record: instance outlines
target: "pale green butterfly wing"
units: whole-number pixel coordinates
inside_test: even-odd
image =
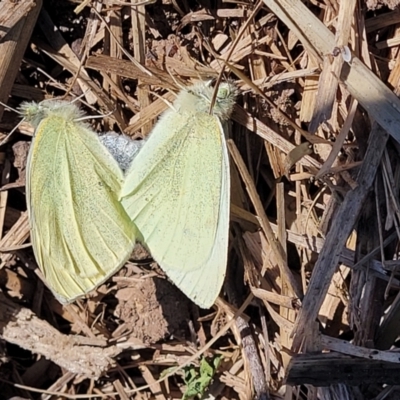
[[[31,231],[31,238],[35,256],[49,286],[61,303],[67,303],[97,287],[118,270],[130,256],[135,240],[135,231],[118,199],[119,193],[123,179],[123,173],[116,162],[99,141],[97,135],[76,120],[81,115],[78,108],[65,102],[44,102],[38,105],[26,104],[23,108],[25,114],[37,127],[28,158],[26,187],[28,208]]]
[[[205,112],[198,112],[192,101],[189,108],[185,105],[186,96],[174,103],[180,108],[176,112],[170,109],[164,114],[151,133],[150,137],[134,160],[128,172],[121,192],[122,202],[128,214],[136,226],[153,257],[176,285],[199,306],[206,308],[213,304],[220,291],[226,271],[229,224],[229,205],[230,193],[229,162],[223,130],[219,119]]]
[[[166,272],[171,280],[190,298],[201,307],[206,308],[211,307],[220,292],[225,276],[226,270],[229,232],[230,190],[229,162],[225,140],[220,143],[222,146],[222,159],[220,164],[214,160],[213,166],[217,169],[214,172],[214,178],[219,177],[220,181],[214,180],[210,180],[210,185],[215,185],[213,189],[207,188],[213,192],[219,190],[220,196],[218,204],[214,198],[213,211],[217,211],[215,214],[216,223],[210,223],[211,219],[204,219],[198,229],[206,235],[211,235],[215,228],[214,242],[211,247],[211,251],[202,265],[198,265],[196,269],[176,269],[172,268]],[[191,261],[200,254],[201,248],[196,246],[196,250],[200,252],[189,256]],[[211,217],[211,212],[205,212],[203,217]],[[196,195],[201,195],[199,190]],[[205,202],[207,196],[203,196]],[[207,189],[204,184],[203,189]]]

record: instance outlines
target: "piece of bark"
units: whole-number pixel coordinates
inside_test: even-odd
[[[266,381],[264,372],[258,351],[256,343],[252,335],[250,326],[246,320],[242,317],[238,316],[236,320],[236,325],[239,331],[241,338],[242,342],[242,346],[244,354],[250,366],[250,371],[253,379],[253,383],[255,394],[255,399],[260,400],[262,399],[267,400],[271,397],[269,397],[268,385]]]
[[[123,350],[114,346],[107,346],[107,342],[102,339],[93,339],[75,335],[65,335],[61,333],[45,321],[40,319],[30,310],[15,304],[0,292],[0,337],[6,341],[17,345],[36,354],[40,354],[61,367],[75,374],[90,378],[97,378],[114,366],[113,359]]]

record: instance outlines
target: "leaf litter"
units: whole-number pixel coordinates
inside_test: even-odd
[[[230,141],[232,194],[229,258],[225,287],[212,310],[201,310],[176,289],[143,248],[137,246],[129,262],[116,275],[85,298],[62,308],[42,282],[30,246],[24,187],[26,159],[32,132],[25,124],[9,135],[18,122],[17,116],[5,110],[0,124],[1,162],[0,220],[1,224],[0,393],[6,398],[116,398],[162,399],[201,398],[244,399],[398,399],[399,273],[399,181],[400,103],[397,97],[400,77],[398,1],[311,1],[265,0],[261,2],[221,2],[211,5],[203,2],[149,1],[135,4],[117,1],[44,1],[40,12],[41,1],[16,3],[10,0],[0,4],[2,54],[8,54],[0,64],[1,101],[16,107],[24,100],[82,96],[85,112],[105,116],[92,122],[96,132],[116,131],[137,139],[145,138],[178,89],[196,80],[232,78],[241,90],[232,118]]]

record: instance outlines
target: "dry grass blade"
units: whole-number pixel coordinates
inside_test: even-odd
[[[0,4],[0,22],[1,30],[6,36],[0,34],[0,52],[2,55],[0,62],[0,85],[1,89],[0,102],[7,103],[14,82],[24,53],[37,20],[42,4],[41,0],[34,2],[19,2],[16,4],[12,1],[5,1]],[[0,105],[0,120],[2,116],[4,108]],[[8,40],[3,40],[5,38]]]
[[[261,227],[263,230],[278,262],[279,268],[281,269],[281,273],[287,280],[291,293],[296,295],[300,300],[302,297],[302,293],[300,288],[288,266],[285,260],[283,248],[276,239],[270,224],[251,178],[239,153],[234,143],[230,140],[228,140],[228,148],[247,188],[250,197],[257,212]]]
[[[3,1],[0,5],[0,25],[2,28],[0,34],[0,41],[4,40],[3,39],[20,20],[25,18],[26,16],[30,14],[31,10],[37,7],[40,9],[40,5],[38,5],[36,1],[30,0],[29,1],[19,2],[7,1]]]
[[[345,61],[340,52],[340,50],[349,45],[350,32],[351,24],[356,4],[356,0],[350,0],[345,2],[341,2],[340,5],[336,29],[335,44],[335,49],[331,49],[333,53],[337,48],[339,55],[335,54],[332,59],[331,53],[324,56],[324,60],[323,67],[318,86],[318,90],[316,95],[317,99],[315,105],[314,115],[310,122],[309,129],[311,133],[315,132],[320,124],[330,118],[333,108],[339,83],[338,78],[341,74],[342,67]]]
[[[348,66],[344,65],[340,77],[348,90],[368,111],[373,118],[392,136],[400,143],[400,101],[397,96],[383,84],[383,82],[367,67],[357,57],[353,57]],[[321,58],[326,54],[332,52],[335,46],[334,36],[306,7],[300,0],[291,1],[285,0],[264,0],[264,2],[302,41],[304,46],[317,57]]]

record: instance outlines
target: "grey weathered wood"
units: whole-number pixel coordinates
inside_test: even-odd
[[[328,290],[333,275],[338,265],[342,251],[357,219],[363,204],[374,181],[379,164],[388,139],[388,134],[375,122],[371,131],[367,151],[357,179],[358,186],[354,190],[350,190],[346,195],[343,202],[340,206],[335,219],[330,230],[327,235],[325,242],[313,271],[309,286],[303,300],[302,307],[299,313],[295,324],[294,331],[295,337],[293,343],[293,349],[298,350],[307,332],[307,325],[316,319],[320,308]]]
[[[299,385],[310,384],[318,387],[331,385],[340,383],[353,386],[367,383],[370,384],[378,384],[399,385],[400,364],[352,357],[333,352],[329,353],[315,354],[302,354],[294,356],[289,364],[286,379],[286,384],[291,385]]]

